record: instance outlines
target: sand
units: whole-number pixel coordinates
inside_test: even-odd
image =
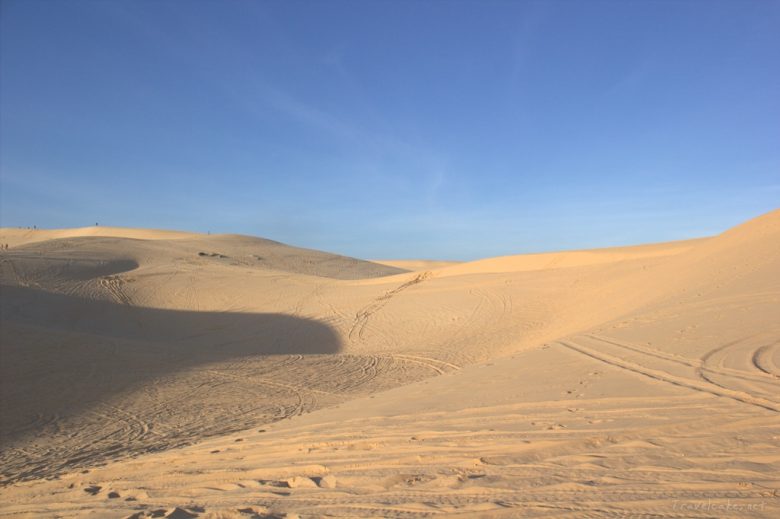
[[[17,517],[322,517],[539,516],[778,517],[780,504],[780,210],[709,238],[644,246],[500,257],[465,263],[424,260],[363,261],[249,237],[95,227],[57,231],[1,229],[0,242],[12,245],[0,258],[2,433],[0,516]]]
[[[399,268],[404,270],[417,272],[443,268],[459,264],[462,262],[454,261],[428,260],[370,260],[370,261],[384,265]]]

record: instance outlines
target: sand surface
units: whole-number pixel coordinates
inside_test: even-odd
[[[423,271],[443,268],[459,264],[462,262],[454,261],[426,260],[370,260],[373,262],[410,271]]]
[[[95,227],[57,231],[1,229],[0,242],[11,246],[0,255],[1,387],[0,517],[421,517],[461,515],[465,517],[780,517],[780,211],[774,211],[712,238],[643,246],[501,257],[465,263],[420,260],[368,262],[251,237]]]

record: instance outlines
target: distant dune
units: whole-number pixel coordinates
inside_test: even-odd
[[[410,271],[424,271],[428,270],[439,269],[459,264],[462,262],[454,261],[420,260],[370,260],[377,263]]]
[[[780,209],[711,238],[642,246],[499,257],[464,263],[426,260],[365,261],[250,237],[95,227],[55,231],[0,228],[0,242],[11,246],[0,253],[1,516],[188,517],[348,516],[352,517],[519,516],[778,517],[780,500]]]
[[[461,264],[441,265],[449,268],[440,274],[447,275],[502,273],[543,270],[604,264],[636,259],[668,256],[684,252],[707,240],[705,239],[692,240],[626,247],[618,247],[601,249],[583,250],[495,257]]]

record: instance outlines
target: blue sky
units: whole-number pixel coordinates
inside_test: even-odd
[[[0,22],[0,223],[4,226],[72,227],[95,224],[250,234],[360,257],[470,259],[495,255],[661,241],[712,234],[780,206],[780,1],[458,2],[435,1],[345,2],[2,0]]]

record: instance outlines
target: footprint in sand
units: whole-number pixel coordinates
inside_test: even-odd
[[[84,488],[84,492],[86,492],[92,495],[97,495],[103,487],[96,485],[91,485],[91,486]]]

